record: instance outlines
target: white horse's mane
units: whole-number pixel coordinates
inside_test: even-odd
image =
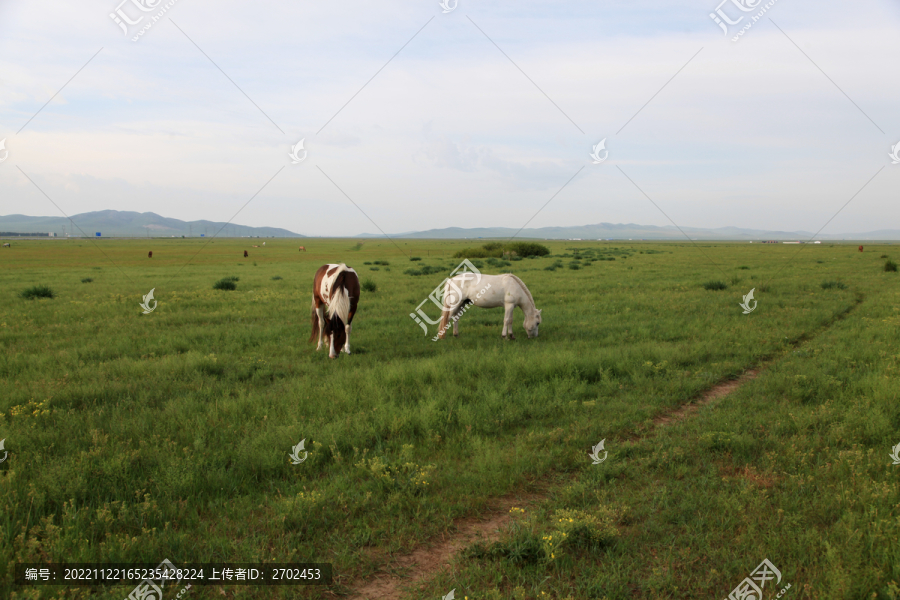
[[[531,303],[531,308],[536,308],[533,298],[530,292],[521,279],[510,273],[505,274],[513,279],[523,290],[525,292]]]
[[[349,291],[344,287],[338,289],[333,286],[341,273],[351,270],[343,262],[338,265],[337,271],[330,276],[326,274],[332,281],[332,298],[326,298],[326,306],[329,319],[336,314],[346,326],[347,325],[350,306]]]

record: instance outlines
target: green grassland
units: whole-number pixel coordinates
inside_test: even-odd
[[[408,316],[460,261],[452,255],[474,241],[296,240],[206,240],[17,240],[0,252],[0,386],[0,435],[10,456],[0,466],[0,598],[124,598],[134,586],[12,589],[13,565],[18,562],[330,562],[335,566],[333,587],[266,587],[192,587],[185,598],[333,598],[353,592],[351,583],[375,573],[389,557],[453,530],[453,520],[480,514],[494,497],[517,492],[546,493],[547,501],[515,511],[512,525],[497,544],[471,546],[422,590],[407,590],[403,598],[439,598],[453,587],[459,599],[723,598],[766,557],[781,570],[787,598],[900,599],[900,470],[887,455],[900,440],[900,279],[883,264],[900,256],[896,246],[786,245],[569,241],[549,242],[550,256],[513,260],[478,258],[483,273],[515,272],[528,286],[544,316],[538,339],[526,339],[517,309],[514,341],[501,340],[502,310],[469,309],[460,322],[460,337],[435,342]],[[377,288],[362,294],[351,337],[352,355],[330,360],[307,342],[312,276],[326,262],[346,262]],[[761,376],[688,418],[657,430],[652,419],[759,365]],[[293,466],[287,453],[305,438],[308,460]],[[587,452],[603,438],[609,456],[593,466]],[[759,307],[747,316],[738,305],[753,287]],[[138,305],[152,287],[159,305],[147,316]],[[21,297],[32,286],[51,287],[54,298]],[[231,278],[236,289],[213,289],[216,282]]]

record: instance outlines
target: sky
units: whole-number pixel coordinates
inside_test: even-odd
[[[0,0],[0,191],[0,214],[59,216],[108,209],[150,212],[184,220],[231,221],[241,225],[282,227],[307,236],[350,236],[362,233],[397,233],[447,227],[546,227],[610,222],[709,228],[731,226],[773,230],[853,234],[900,226],[900,168],[889,155],[900,140],[898,37],[900,0],[871,0],[829,4],[797,0],[717,0],[497,1],[447,0],[448,13],[437,0],[321,3],[166,0],[102,0],[83,2]],[[732,22],[726,33],[709,17],[718,9]],[[590,152],[603,139],[605,146],[596,165]],[[141,22],[120,27],[110,14]],[[288,155],[301,139],[304,144],[296,162]]]

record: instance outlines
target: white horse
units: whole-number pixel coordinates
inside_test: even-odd
[[[451,319],[453,320],[453,336],[458,337],[458,320],[469,304],[484,308],[505,307],[505,312],[502,333],[502,338],[515,339],[512,329],[513,312],[517,305],[525,314],[523,326],[529,338],[538,337],[538,327],[541,322],[541,310],[536,309],[533,298],[524,283],[516,276],[511,274],[491,275],[465,273],[449,279],[445,286],[442,316],[438,338],[443,339]]]

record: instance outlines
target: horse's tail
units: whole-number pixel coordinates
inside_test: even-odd
[[[310,315],[312,329],[310,339],[309,337],[309,342],[313,342],[316,341],[319,335],[319,323],[318,316],[316,312],[316,308],[315,293],[313,293],[311,307],[311,317]]]

